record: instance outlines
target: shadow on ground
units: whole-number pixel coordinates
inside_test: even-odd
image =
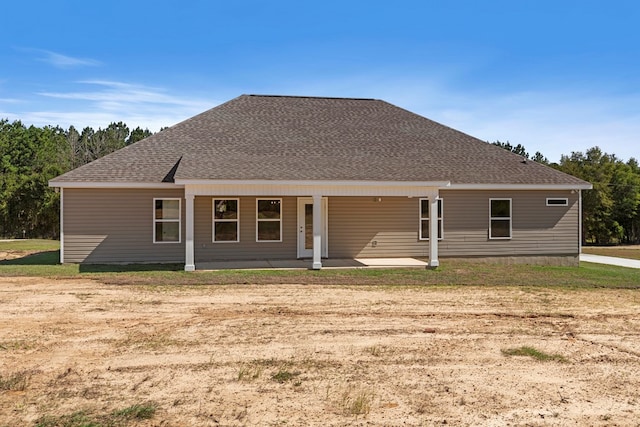
[[[152,272],[167,271],[183,271],[184,267],[183,264],[79,264],[79,273],[110,273],[133,272],[143,272],[148,271]]]
[[[0,260],[0,265],[12,265],[16,266],[21,265],[55,265],[59,264],[60,254],[59,249],[54,251],[46,251],[33,253],[29,253],[23,256],[18,257],[11,259],[4,260]]]
[[[183,271],[183,264],[87,264],[79,264],[79,273],[105,273],[159,271]],[[31,253],[26,253],[22,256],[16,256],[15,258],[0,260],[0,266],[53,266],[60,265],[60,250],[46,251]]]

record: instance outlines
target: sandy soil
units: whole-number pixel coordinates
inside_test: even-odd
[[[33,425],[39,417],[69,414],[82,410],[101,414],[135,404],[154,403],[158,409],[153,418],[134,425],[155,426],[271,426],[430,426],[435,425],[640,426],[640,293],[627,290],[570,291],[506,288],[392,288],[289,285],[184,287],[134,287],[109,285],[83,280],[54,280],[38,278],[0,278],[0,387],[0,425]],[[527,356],[505,356],[501,350],[526,346],[565,357],[567,361],[539,361]],[[22,378],[24,383],[10,386],[11,379]]]

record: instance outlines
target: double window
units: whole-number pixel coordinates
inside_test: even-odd
[[[512,200],[509,198],[493,198],[489,199],[490,205],[489,238],[492,239],[510,239],[512,234]]]
[[[430,200],[425,198],[420,200],[420,240],[428,240],[430,235]],[[443,203],[442,199],[437,199],[437,215],[438,227],[437,225],[438,233],[438,239],[443,239]]]
[[[256,230],[257,228],[256,239],[257,242],[282,242],[282,199],[257,199],[256,204]]]
[[[153,200],[154,206],[154,226],[153,243],[180,243],[181,239],[181,199],[175,198],[167,198],[161,199],[157,198]]]
[[[213,242],[239,242],[239,199],[213,199]]]

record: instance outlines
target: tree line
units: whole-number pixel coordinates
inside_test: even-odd
[[[583,243],[600,245],[621,244],[640,244],[640,167],[636,159],[632,158],[625,162],[612,154],[605,153],[598,147],[589,148],[585,153],[573,152],[569,155],[562,155],[559,163],[551,163],[538,152],[534,156],[530,156],[521,144],[516,145],[497,141],[494,144],[527,158],[544,164],[589,182],[593,185],[593,189],[584,191],[582,197],[583,219]]]
[[[48,187],[49,180],[65,172],[83,165],[152,134],[149,130],[138,127],[130,131],[123,122],[112,123],[104,129],[95,130],[87,126],[79,132],[75,127],[71,126],[66,130],[60,127],[47,126],[43,127],[26,126],[19,121],[10,122],[3,118],[0,122],[0,238],[59,238],[59,194],[52,188]]]
[[[139,127],[132,130],[122,122],[112,123],[104,129],[93,130],[90,126],[79,131],[71,125],[68,129],[50,126],[41,127],[27,126],[19,121],[10,122],[4,118],[0,122],[0,238],[59,238],[59,194],[52,188],[48,187],[48,180],[149,136],[153,133]],[[626,162],[611,154],[604,153],[596,146],[584,152],[576,152],[562,156],[559,163],[551,163],[538,151],[532,157],[521,144],[514,145],[497,140],[494,144],[534,161],[542,163],[592,183],[594,188],[583,192],[583,238],[585,242],[595,244],[640,243],[640,167],[637,160],[633,158]]]

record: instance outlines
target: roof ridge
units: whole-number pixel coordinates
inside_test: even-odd
[[[317,96],[291,95],[286,95],[264,94],[246,94],[243,96],[256,97],[284,98],[316,99],[320,99],[343,100],[350,100],[373,101],[380,101],[379,99],[371,98],[347,97],[339,97]]]

